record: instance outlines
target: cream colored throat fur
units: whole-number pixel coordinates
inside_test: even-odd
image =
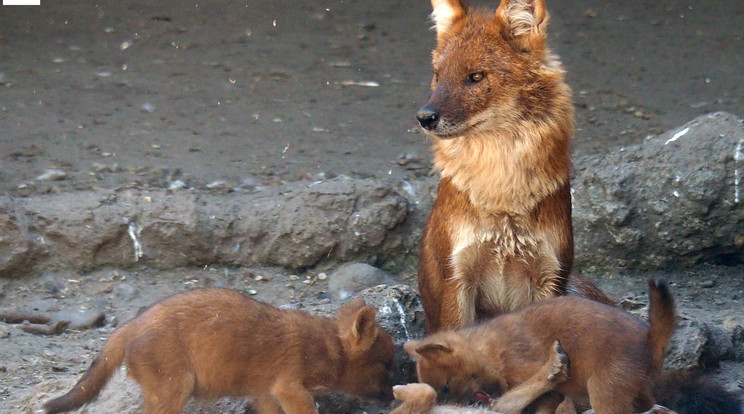
[[[494,133],[463,136],[453,139],[437,139],[434,144],[435,164],[440,169],[442,177],[449,177],[456,188],[467,195],[471,203],[479,210],[489,213],[507,213],[528,214],[544,199],[567,182],[569,173],[563,166],[569,164],[564,158],[568,158],[568,140],[561,142],[541,138],[556,133],[550,124],[541,127],[533,126],[534,130],[527,132],[516,127],[516,135],[500,136]]]
[[[547,241],[548,235],[534,232],[534,226],[529,226],[526,218],[518,215],[502,214],[475,221],[466,219],[450,227],[453,249],[450,260],[453,271],[452,278],[447,282],[454,283],[458,294],[459,307],[462,311],[460,327],[471,324],[477,321],[476,308],[484,311],[491,316],[517,309],[544,298],[554,296],[559,292],[555,276],[560,270],[560,264],[556,252],[550,246],[556,245]]]

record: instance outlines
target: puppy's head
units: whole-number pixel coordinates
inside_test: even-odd
[[[455,332],[442,332],[420,341],[409,341],[404,344],[404,350],[416,361],[418,380],[431,386],[445,399],[449,396],[456,400],[466,400],[471,398],[475,392],[481,390],[484,385],[490,382],[489,364],[478,357],[479,353],[471,348],[465,340]]]
[[[346,356],[346,365],[342,370],[342,377],[339,382],[342,391],[357,396],[388,401],[393,400],[392,387],[392,372],[395,365],[395,349],[393,341],[389,334],[378,324],[374,307],[367,305],[361,297],[351,301],[342,307],[336,316],[339,329],[339,334]]]
[[[548,16],[543,0],[502,0],[497,10],[473,9],[460,0],[432,0],[433,11],[432,16],[437,34],[437,45],[432,54],[433,76],[430,97],[417,114],[418,121],[429,135],[444,139],[512,129],[519,120],[543,113],[564,90],[556,87],[562,82],[562,71],[556,57],[552,55],[545,45]]]

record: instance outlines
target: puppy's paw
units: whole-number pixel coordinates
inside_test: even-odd
[[[557,339],[554,343],[549,362],[549,370],[547,380],[554,383],[560,383],[569,379],[569,359],[560,342]]]

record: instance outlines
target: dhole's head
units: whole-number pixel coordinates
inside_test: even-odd
[[[558,61],[545,46],[545,33],[548,17],[543,0],[502,0],[497,10],[472,9],[460,0],[432,0],[433,11],[432,16],[437,34],[437,45],[432,55],[434,72],[429,99],[418,112],[417,119],[428,134],[442,139],[512,130],[518,121],[546,115],[553,99],[564,99],[563,72]]]
[[[367,398],[374,398],[386,401],[392,400],[392,376],[395,363],[395,349],[392,337],[376,322],[376,312],[374,307],[367,305],[360,297],[347,303],[337,312],[336,319],[338,324],[340,337],[346,356],[346,364],[339,379],[339,388],[350,394]]]
[[[479,353],[471,348],[462,337],[447,331],[436,334],[420,341],[409,341],[404,344],[404,349],[416,361],[418,380],[431,386],[441,395],[445,397],[448,395],[457,400],[463,400],[470,399],[476,391],[481,391],[485,388],[491,388],[494,384],[494,375],[490,366],[478,357]]]

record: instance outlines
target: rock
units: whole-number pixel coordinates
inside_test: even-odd
[[[670,342],[669,348],[665,358],[664,365],[666,369],[704,369],[718,366],[720,360],[729,360],[735,358],[734,338],[732,333],[726,331],[720,326],[689,318],[682,318]]]
[[[418,294],[406,285],[399,285],[389,286],[379,285],[362,291],[358,295],[377,310],[377,320],[383,328],[391,335],[396,347],[396,366],[392,380],[394,384],[403,384],[416,381],[415,364],[401,347],[409,339],[420,339],[425,336],[423,308]],[[360,412],[351,408],[360,407],[365,412],[388,412],[387,408],[381,411],[379,407],[370,402],[366,402],[341,395],[334,396],[315,400],[321,404],[319,412],[337,413]],[[345,301],[334,301],[330,303],[308,305],[307,309],[310,313],[332,316]]]
[[[744,261],[743,239],[740,231],[744,225],[744,126],[741,120],[727,113],[715,113],[699,117],[687,124],[638,145],[621,148],[611,153],[575,159],[575,173],[572,180],[573,218],[577,268],[597,268],[620,267],[644,269],[680,268],[702,262],[738,263]]]
[[[402,347],[405,342],[412,339],[421,339],[425,337],[424,314],[419,295],[410,287],[406,285],[395,285],[393,286],[378,286],[367,289],[360,293],[367,303],[373,306],[377,309],[379,323],[392,337],[396,345],[396,365],[395,374],[393,379],[395,384],[405,384],[416,380],[415,362],[405,353]]]
[[[120,191],[95,191],[41,195],[27,198],[0,197],[0,275],[15,276],[53,269],[83,272],[105,266],[126,267],[139,263],[157,268],[206,265],[218,262],[233,265],[277,265],[295,269],[307,268],[325,260],[340,261],[402,256],[418,246],[408,221],[409,202],[388,183],[375,180],[338,179],[316,183],[298,182],[258,193],[244,194],[238,193],[216,194],[209,192],[124,189]]]
[[[703,288],[710,288],[715,286],[716,284],[717,283],[713,280],[705,280],[700,283],[700,287]]]
[[[24,275],[32,261],[35,251],[33,242],[27,233],[22,230],[22,225],[15,213],[12,204],[6,201],[0,200],[0,276],[5,277]]]
[[[48,169],[43,173],[35,178],[39,181],[53,181],[62,180],[67,177],[67,173],[61,170],[55,169]]]
[[[126,283],[118,283],[113,289],[113,294],[118,298],[124,301],[130,301],[138,296],[139,294],[138,290],[133,285]]]
[[[0,339],[3,339],[9,337],[11,333],[10,329],[8,325],[4,323],[0,323]]]
[[[75,330],[84,330],[105,325],[106,318],[104,312],[93,310],[67,310],[59,312],[52,317],[51,323],[54,323],[58,321],[68,321],[69,323],[66,329]]]
[[[335,299],[346,300],[361,291],[367,288],[379,285],[395,285],[394,278],[385,271],[364,263],[353,263],[344,265],[335,271],[331,272],[328,280],[329,292]]]

